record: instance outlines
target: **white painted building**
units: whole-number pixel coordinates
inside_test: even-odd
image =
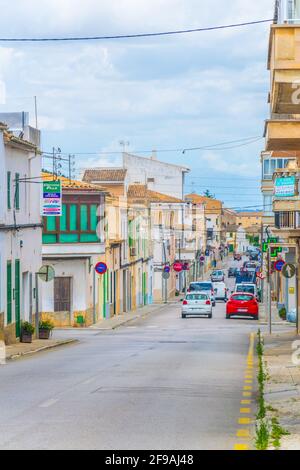
[[[240,225],[237,229],[236,240],[236,251],[241,254],[245,253],[249,247],[250,245],[249,241],[247,238],[247,234],[245,229]]]
[[[25,140],[23,135],[39,137],[38,131],[25,126],[24,131],[19,137],[10,132],[5,124],[0,124],[0,185],[2,197],[0,202],[0,330],[7,344],[14,342],[20,335],[21,321],[32,321],[34,313],[35,275],[41,266],[42,262],[41,254],[42,250],[42,227],[40,213],[40,185],[32,182],[37,182],[41,172],[41,157],[36,145]]]
[[[142,184],[146,185],[148,189],[154,191],[174,197],[183,200],[184,198],[184,187],[186,174],[191,171],[186,167],[163,162],[157,160],[155,153],[149,158],[123,153],[123,167],[127,170],[126,179],[128,185],[135,184]]]

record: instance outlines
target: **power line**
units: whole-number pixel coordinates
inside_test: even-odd
[[[188,34],[192,33],[216,30],[220,30],[247,26],[260,24],[273,22],[274,18],[254,21],[232,24],[217,26],[201,28],[181,30],[168,31],[160,32],[142,33],[122,35],[94,36],[71,37],[33,38],[0,38],[0,42],[56,42],[85,41],[114,40],[129,39],[140,38],[153,37],[166,36]]]
[[[236,140],[224,142],[203,146],[188,148],[187,147],[168,149],[155,149],[156,152],[161,153],[180,152],[184,154],[189,151],[204,150],[224,150],[236,148],[246,145],[249,145],[264,138],[261,136],[256,136],[254,137],[248,137]],[[116,155],[122,155],[124,152],[119,150],[118,151],[96,152],[62,152],[61,155],[67,155],[71,154],[77,156],[83,156]],[[141,154],[145,153],[148,154],[152,154],[153,149],[149,150],[135,150],[134,152],[137,154]],[[52,155],[52,152],[43,151],[43,155]],[[222,146],[225,146],[236,143],[238,145],[234,146],[226,147],[222,148]],[[130,155],[130,152],[126,152],[127,153]]]

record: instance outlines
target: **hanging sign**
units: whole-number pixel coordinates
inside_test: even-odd
[[[275,182],[275,196],[278,197],[291,197],[295,196],[296,179],[294,175],[289,177],[277,178]]]
[[[53,181],[43,182],[42,208],[42,216],[62,216],[62,187],[60,179],[59,181]]]

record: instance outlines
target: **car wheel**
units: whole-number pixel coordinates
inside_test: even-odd
[[[208,318],[211,319],[212,318],[212,314],[208,315]]]
[[[182,314],[182,319],[185,319],[186,317],[186,315]]]
[[[226,315],[226,319],[230,319],[230,315]]]
[[[214,308],[216,306],[216,302],[213,302],[212,305]]]

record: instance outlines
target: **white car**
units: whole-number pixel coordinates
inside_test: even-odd
[[[183,302],[182,307],[182,318],[186,318],[188,316],[207,316],[212,319],[212,303],[209,295],[205,292],[196,292],[187,294]]]
[[[257,288],[256,284],[250,283],[237,283],[235,287],[235,293],[250,293],[256,296],[257,297],[258,295]]]
[[[227,302],[228,296],[228,289],[225,283],[223,282],[216,282],[218,283],[214,283],[214,287],[215,299],[218,300],[222,300],[225,302]]]

